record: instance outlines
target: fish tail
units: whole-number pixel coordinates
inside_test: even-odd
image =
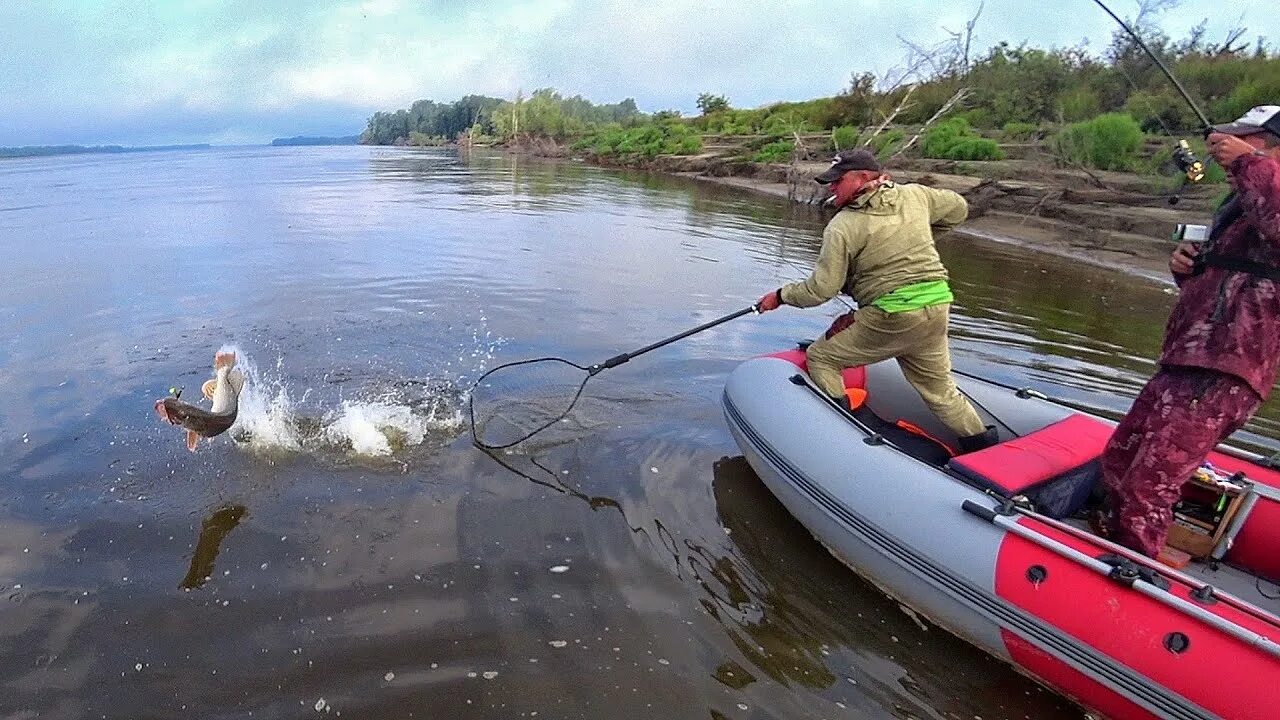
[[[236,361],[236,356],[234,352],[218,352],[215,354],[214,369],[229,368],[235,365]]]

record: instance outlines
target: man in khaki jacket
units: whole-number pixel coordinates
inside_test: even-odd
[[[927,405],[957,436],[962,451],[973,451],[996,443],[995,429],[984,424],[970,403],[961,395],[952,378],[947,332],[951,295],[947,273],[934,246],[932,227],[950,228],[967,219],[967,203],[958,193],[912,184],[895,185],[868,150],[851,150],[838,153],[830,169],[815,178],[820,183],[832,185],[833,203],[840,209],[825,229],[817,264],[810,278],[783,287],[762,297],[757,306],[762,313],[784,304],[802,308],[821,305],[843,291],[853,297],[860,309],[838,320],[825,336],[807,349],[809,374],[818,387],[847,406],[841,370],[896,358],[905,376]]]

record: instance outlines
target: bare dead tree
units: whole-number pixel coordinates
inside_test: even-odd
[[[1208,46],[1205,53],[1215,57],[1222,57],[1239,54],[1247,48],[1248,40],[1242,41],[1248,30],[1243,24],[1244,17],[1243,13],[1228,30],[1224,40],[1219,44]]]
[[[902,66],[892,68],[887,71],[879,84],[878,91],[883,95],[890,95],[906,86],[911,85],[919,81],[926,66],[932,67],[936,62],[928,50],[916,47],[904,41],[908,50]]]
[[[1179,43],[1178,48],[1181,53],[1195,52],[1203,49],[1204,45],[1204,39],[1207,32],[1207,18],[1191,28],[1186,39]]]
[[[954,52],[951,59],[952,67],[947,69],[952,72],[958,71],[962,73],[969,71],[973,34],[977,23],[983,11],[986,0],[982,0],[974,14],[966,23],[962,31],[952,31],[944,27],[943,28],[951,37],[951,42],[954,46]]]
[[[899,42],[906,50],[908,65],[928,69],[928,73],[920,79],[927,80],[956,77],[964,74],[970,67],[974,32],[985,6],[985,0],[981,0],[974,14],[958,32],[942,27],[948,35],[948,39],[933,45],[922,45],[901,35],[896,36]]]
[[[901,77],[904,82],[907,77],[918,74],[918,70],[927,66],[929,70],[927,77],[939,77],[945,73],[945,64],[941,59],[942,52],[939,46],[931,47],[922,46],[898,34],[897,38],[899,42],[906,50],[906,62],[908,67],[914,70],[910,72],[904,72]]]
[[[1138,11],[1132,24],[1135,29],[1144,29],[1149,22],[1153,21],[1156,16],[1170,10],[1175,9],[1181,4],[1183,0],[1137,0]]]
[[[894,152],[886,162],[887,163],[897,158],[914,145],[930,126],[957,107],[961,105],[969,93],[970,88],[962,87],[937,110],[905,144]]]

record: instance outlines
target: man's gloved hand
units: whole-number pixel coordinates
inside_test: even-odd
[[[825,334],[825,338],[829,340],[842,331],[853,325],[855,321],[856,311],[850,311],[837,317],[833,322]]]
[[[759,313],[764,313],[776,309],[782,305],[781,293],[781,289],[770,292],[761,297],[756,304],[756,308]]]

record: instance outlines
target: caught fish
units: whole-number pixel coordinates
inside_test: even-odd
[[[205,382],[202,388],[203,395],[213,402],[209,410],[181,401],[179,390],[172,396],[157,400],[154,407],[160,418],[174,425],[179,425],[187,430],[187,448],[195,452],[200,438],[212,438],[228,430],[235,422],[238,412],[238,398],[244,384],[244,375],[235,367],[236,357],[234,352],[217,352],[214,361],[215,377]]]

